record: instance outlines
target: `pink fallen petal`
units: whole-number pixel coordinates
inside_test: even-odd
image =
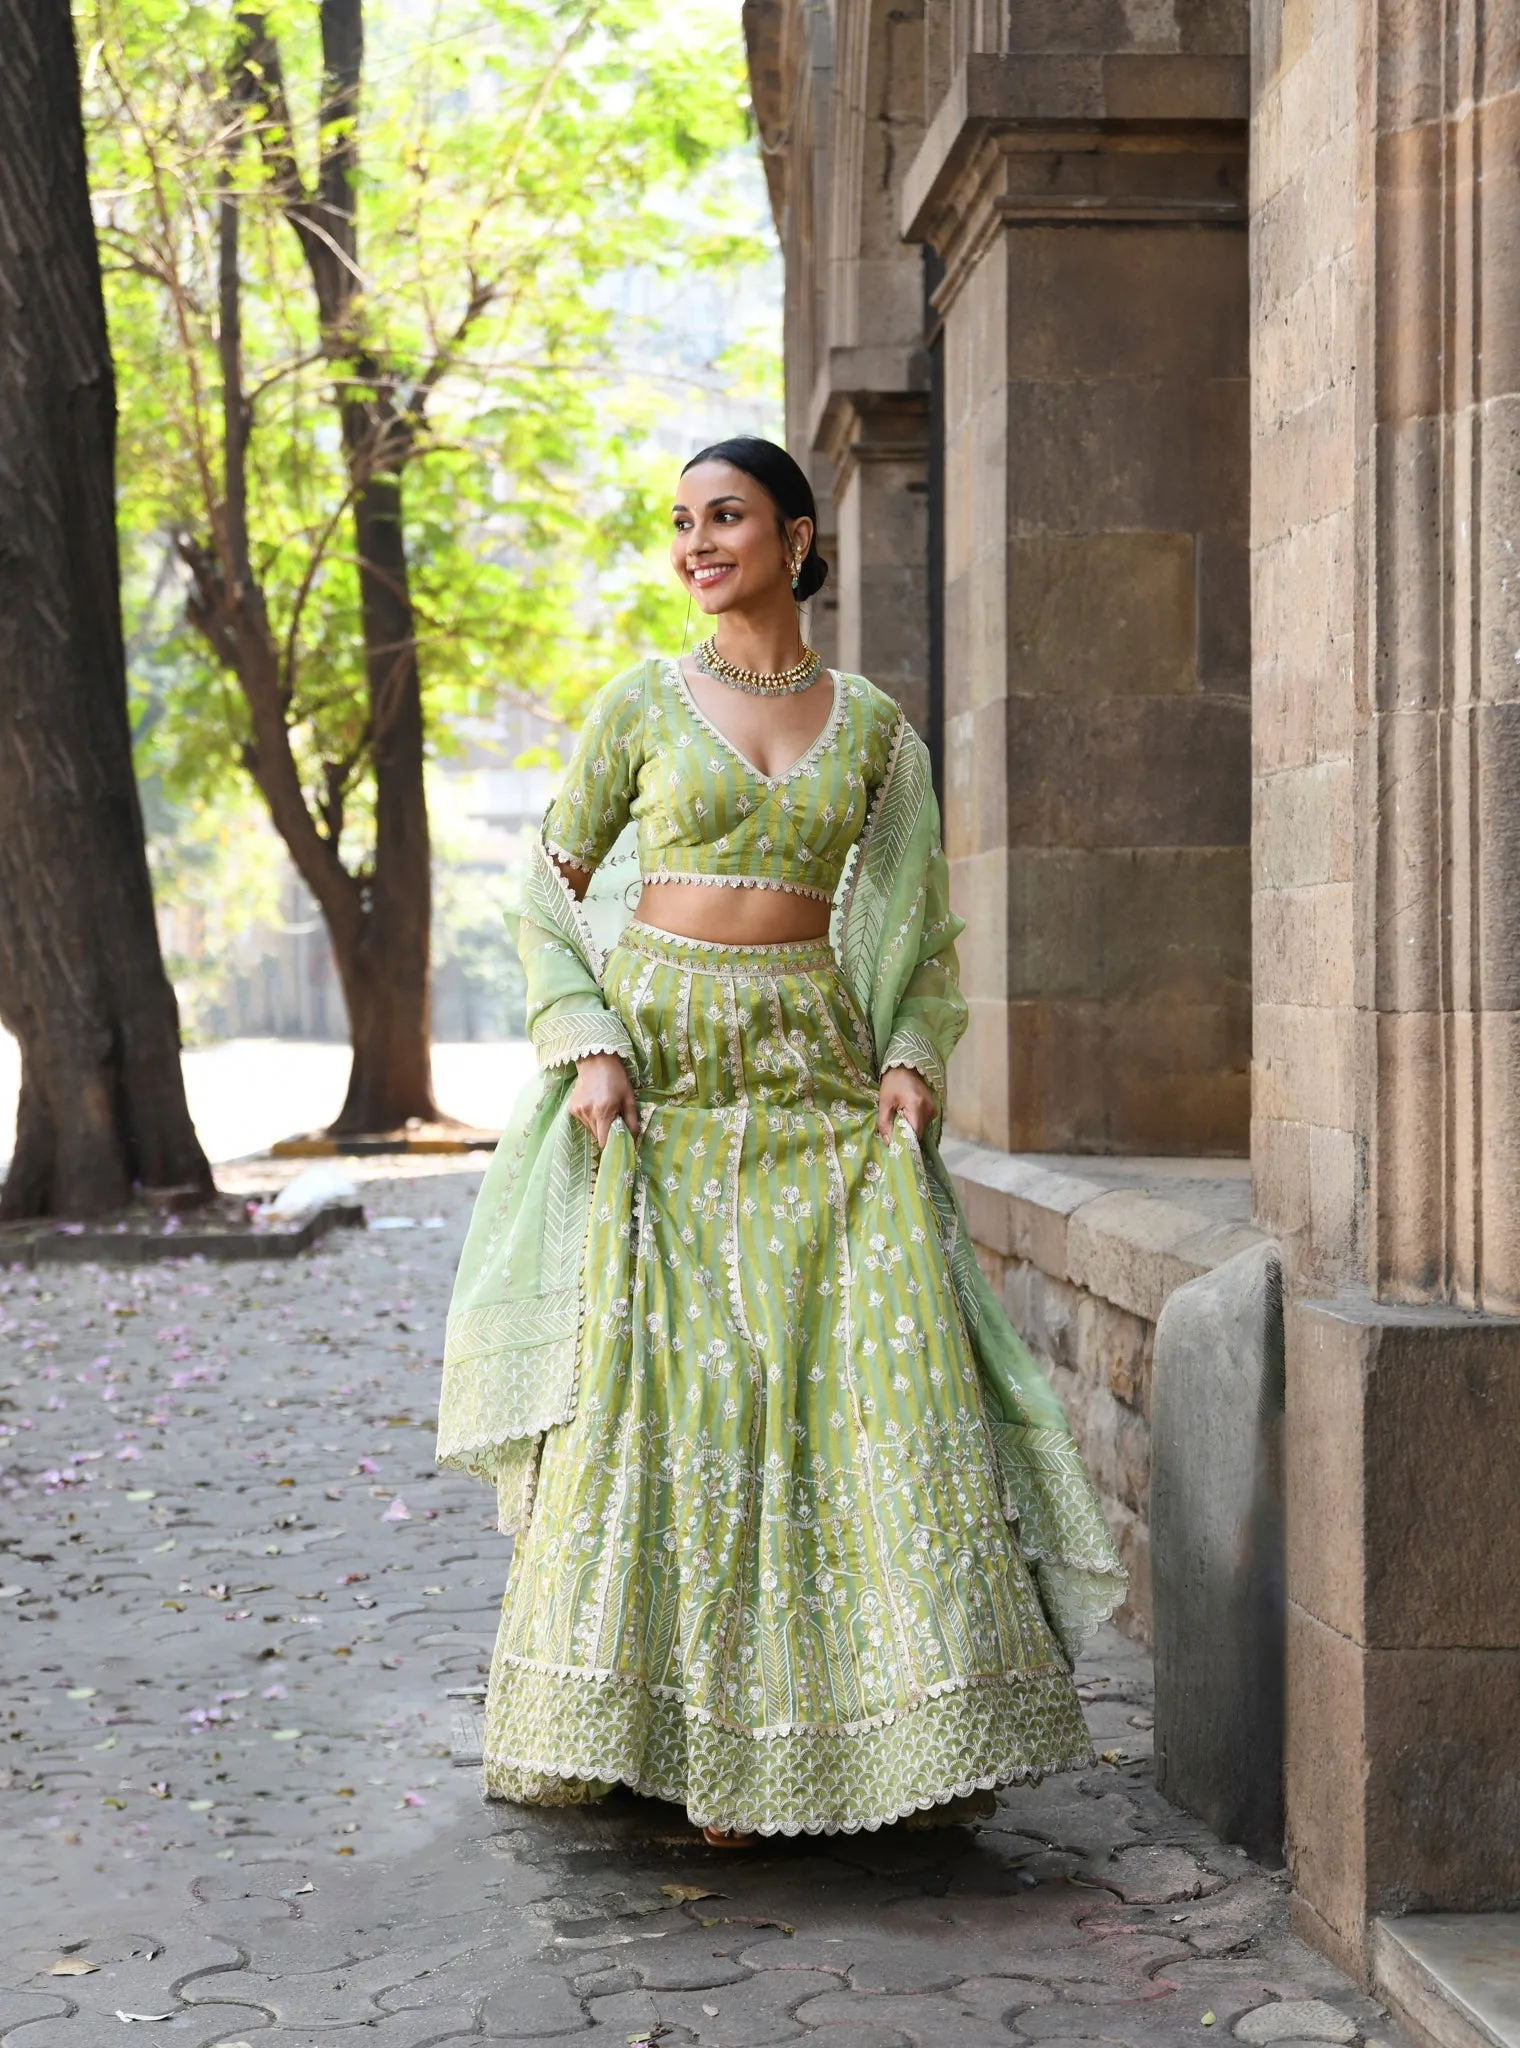
[[[411,1514],[403,1499],[398,1495],[392,1500],[381,1518],[385,1522],[401,1522],[411,1519]]]

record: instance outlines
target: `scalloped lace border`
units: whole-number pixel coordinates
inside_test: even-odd
[[[794,894],[828,902],[833,900],[834,891],[767,877],[735,876],[661,869],[640,874],[642,883],[671,883],[704,886],[760,889]]]

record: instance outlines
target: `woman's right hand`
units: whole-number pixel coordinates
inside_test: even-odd
[[[639,1125],[636,1097],[627,1069],[619,1056],[611,1053],[599,1053],[583,1057],[577,1061],[577,1078],[567,1102],[568,1112],[591,1133],[599,1149],[604,1146],[614,1120],[621,1117],[633,1137],[638,1137]]]

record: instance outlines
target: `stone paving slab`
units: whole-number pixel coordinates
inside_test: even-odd
[[[1044,2040],[1139,2048],[1225,2040],[1249,2012],[1319,2002],[1360,2042],[1392,2042],[1385,2015],[1288,1932],[1285,1886],[1160,1800],[1151,1781],[1149,1671],[1140,1649],[1104,1630],[1078,1669],[1099,1765],[1002,1794],[996,1818],[976,1827],[775,1840],[744,1856],[710,1851],[677,1811],[620,1792],[598,1807],[535,1812],[481,1801],[477,1772],[452,1767],[454,1722],[474,1716],[509,1558],[484,1490],[432,1467],[432,1429],[443,1307],[480,1169],[441,1159],[360,1161],[366,1207],[411,1227],[339,1237],[292,1262],[231,1269],[196,1262],[0,1272],[0,1662],[7,1740],[0,1758],[0,2043],[5,2048],[94,2048],[104,2042],[423,2048],[448,2041],[665,2048],[1006,2048]],[[281,1168],[249,1166],[249,1185],[271,1186]],[[97,1964],[88,1974],[52,1975],[69,1958]]]

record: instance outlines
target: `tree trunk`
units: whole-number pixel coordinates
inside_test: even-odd
[[[354,518],[372,731],[376,840],[367,908],[354,943],[336,953],[350,1019],[353,1061],[346,1100],[332,1130],[342,1134],[398,1128],[410,1118],[438,1121],[431,1080],[430,957],[431,880],[429,828],[425,794],[423,717],[398,475],[384,473],[371,477],[355,497]],[[345,408],[345,437],[353,449],[373,447],[373,430],[360,407]]]
[[[101,1214],[129,1200],[134,1188],[185,1188],[188,1199],[212,1193],[211,1173],[187,1111],[180,1065],[177,1008],[159,950],[128,728],[114,511],[115,397],[85,163],[76,56],[67,6],[0,0],[0,406],[0,1017],[21,1041],[22,1083],[16,1151],[0,1202],[0,1217]]]

